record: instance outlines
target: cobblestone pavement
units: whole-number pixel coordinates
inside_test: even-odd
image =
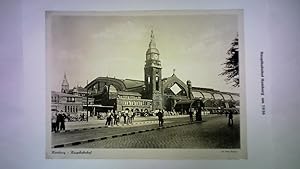
[[[123,126],[121,125],[117,127],[112,127],[98,128],[82,130],[74,131],[59,133],[51,133],[51,137],[52,141],[51,142],[53,146],[56,145],[69,143],[82,140],[94,139],[100,137],[108,137],[119,134],[137,131],[156,128],[158,127],[158,122],[156,119],[155,123],[147,123],[135,125],[127,125]],[[185,123],[189,121],[188,117],[184,116],[186,117],[181,117],[165,119],[165,126],[181,123]]]
[[[74,148],[206,148],[239,148],[240,146],[239,116],[234,116],[234,125],[231,127],[227,126],[227,118],[224,116],[215,116],[215,117],[207,119],[204,118],[205,122],[201,123],[197,123],[176,127],[168,128],[157,130],[120,137],[103,140],[74,146]]]

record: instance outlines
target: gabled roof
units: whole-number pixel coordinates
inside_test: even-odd
[[[122,80],[126,87],[128,89],[140,87],[143,87],[144,85],[144,81],[138,80],[128,79],[124,79],[126,80]]]
[[[80,86],[78,87],[74,87],[74,88],[69,90],[69,92],[76,92],[81,93],[85,93],[88,91],[86,89]]]
[[[81,96],[74,95],[65,93],[63,93],[55,91],[51,91],[51,95],[55,95],[67,97],[74,97],[81,98]]]

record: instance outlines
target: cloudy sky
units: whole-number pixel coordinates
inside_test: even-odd
[[[150,39],[150,33],[153,28],[157,47],[160,52],[160,59],[163,67],[162,72],[163,78],[171,76],[174,68],[176,70],[175,74],[183,81],[191,80],[193,86],[213,88],[217,90],[226,91],[238,92],[238,89],[233,87],[225,82],[223,76],[218,76],[222,71],[222,64],[227,56],[226,52],[229,48],[232,41],[238,33],[238,15],[230,14],[167,15],[163,15],[128,16],[98,15],[51,15],[47,21],[48,33],[47,40],[48,58],[47,62],[48,68],[48,80],[51,90],[55,90],[60,91],[64,73],[66,73],[71,88],[77,85],[85,86],[88,80],[89,82],[97,77],[104,76],[114,77],[122,79],[132,79],[143,80],[144,74],[145,55]]]

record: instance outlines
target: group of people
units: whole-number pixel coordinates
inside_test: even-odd
[[[132,112],[134,111],[129,111],[127,110],[123,112],[111,111],[108,112],[106,117],[106,121],[105,125],[109,127],[110,126],[116,125],[118,126],[120,122],[122,116],[124,121],[123,125],[124,124],[128,124],[127,125],[133,124],[133,121],[135,117],[136,113]]]
[[[120,122],[122,117],[123,117],[123,124],[126,125],[132,125],[136,114],[135,112],[126,110],[126,111],[119,112],[115,111],[108,111],[108,112],[106,116],[106,121],[105,126],[109,126],[108,127],[116,125],[118,126]],[[156,115],[158,116],[159,127],[162,127],[164,122],[164,118],[163,120],[164,114],[163,112],[160,108]]]
[[[61,111],[62,112],[54,113],[52,114],[51,123],[52,121],[51,131],[53,132],[57,132],[63,130],[65,130],[65,120],[67,116]]]
[[[228,117],[228,126],[233,126],[233,112],[231,111],[225,111],[225,115],[227,119]],[[190,109],[189,112],[190,123],[193,123],[194,119],[193,121],[194,111],[195,110]]]

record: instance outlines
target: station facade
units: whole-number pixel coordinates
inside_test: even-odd
[[[149,46],[146,52],[146,56],[144,68],[144,80],[124,79],[120,79],[109,77],[99,77],[90,82],[85,88],[88,92],[90,97],[93,97],[95,105],[108,106],[117,111],[124,111],[128,110],[136,112],[152,112],[156,110],[161,109],[168,111],[172,111],[183,112],[192,107],[196,100],[203,100],[206,109],[212,112],[221,107],[230,109],[231,108],[235,108],[239,106],[239,94],[237,93],[224,92],[207,88],[193,87],[191,81],[184,82],[176,76],[174,71],[172,76],[166,78],[162,78],[162,68],[160,58],[160,53],[156,46],[155,39],[153,31],[151,31],[150,41]]]

